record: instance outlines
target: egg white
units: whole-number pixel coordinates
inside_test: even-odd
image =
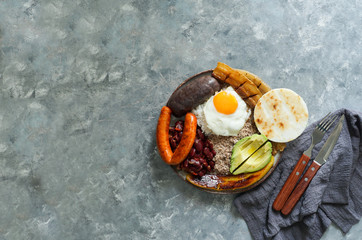
[[[240,96],[236,93],[232,87],[221,90],[231,94],[237,99],[238,106],[234,113],[228,114],[219,113],[214,106],[213,99],[219,92],[216,93],[211,97],[203,104],[198,107],[198,113],[202,109],[203,116],[205,121],[198,121],[201,125],[202,129],[210,130],[213,134],[223,136],[236,136],[242,128],[247,120],[250,116],[251,112],[250,110]],[[202,125],[206,124],[206,126]]]

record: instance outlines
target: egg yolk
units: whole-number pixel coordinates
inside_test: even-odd
[[[219,113],[222,113],[227,115],[231,114],[235,112],[238,106],[238,103],[235,97],[230,93],[228,93],[224,91],[223,91],[219,93],[213,98],[213,103],[216,109]]]

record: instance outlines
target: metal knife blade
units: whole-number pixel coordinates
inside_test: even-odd
[[[345,118],[343,113],[339,120],[337,125],[331,134],[326,141],[322,148],[317,155],[314,161],[321,165],[322,165],[326,162],[336,143],[339,137],[343,126],[344,118]]]

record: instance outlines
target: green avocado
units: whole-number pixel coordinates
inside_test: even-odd
[[[246,137],[238,141],[234,146],[232,150],[232,154],[230,162],[230,172],[234,174],[235,174],[234,171],[237,170],[237,172],[240,172],[236,169],[240,168],[239,166],[243,164],[246,161],[268,140],[264,135],[256,134],[253,135],[248,137]]]
[[[258,171],[266,166],[270,161],[272,157],[272,144],[268,141],[253,154],[238,168],[232,173],[235,175],[245,173]]]

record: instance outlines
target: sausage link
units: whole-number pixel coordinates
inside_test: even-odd
[[[169,141],[168,137],[169,135],[169,126],[171,118],[171,110],[169,107],[165,106],[163,107],[162,107],[158,122],[156,133],[156,139],[157,145],[161,158],[167,163],[171,161],[173,154]]]
[[[197,124],[197,120],[196,116],[192,113],[187,113],[185,117],[185,122],[182,136],[181,140],[172,157],[170,165],[171,164],[173,165],[181,163],[188,155],[194,143],[196,136]]]
[[[186,113],[183,132],[181,140],[174,153],[172,152],[168,137],[169,137],[169,126],[172,112],[170,108],[165,105],[161,110],[160,116],[158,122],[156,136],[156,140],[158,149],[161,157],[167,164],[172,165],[176,165],[182,162],[187,156],[192,147],[196,137],[197,119],[195,115],[191,113]]]

